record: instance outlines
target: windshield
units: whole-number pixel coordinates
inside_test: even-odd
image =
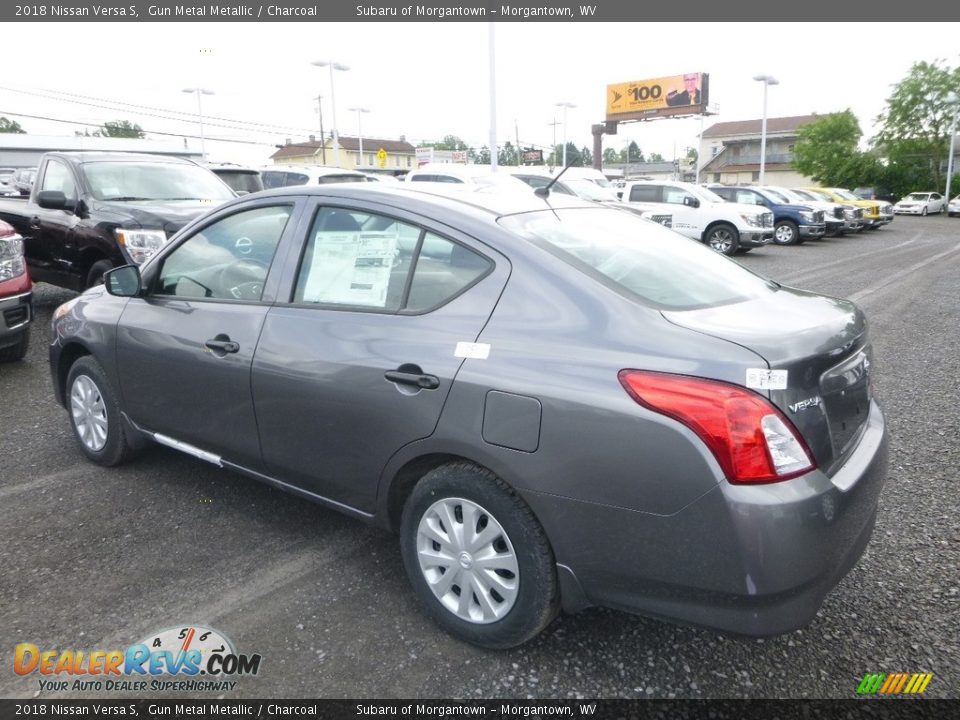
[[[771,189],[771,191],[780,195],[790,201],[802,204],[811,201],[820,201],[820,199],[806,194],[802,191],[785,188],[778,187]]]
[[[862,200],[849,191],[844,189],[834,189],[833,192],[837,195],[845,199],[850,200]]]
[[[586,275],[630,297],[661,310],[686,310],[739,302],[767,295],[779,288],[776,284],[757,275],[696,241],[685,238],[668,229],[614,209],[570,208],[508,216],[500,219],[501,226],[555,255]]]
[[[699,196],[702,199],[711,202],[726,202],[725,199],[715,193],[707,188],[699,186],[692,185],[688,188],[691,193]]]
[[[577,196],[583,199],[597,201],[617,201],[618,199],[613,191],[604,188],[592,181],[581,179],[575,179],[565,180],[561,178],[561,182]]]
[[[796,201],[790,197],[783,191],[779,189],[765,188],[764,187],[763,192],[770,197],[779,203],[785,204],[789,204]]]
[[[148,200],[156,201],[185,200],[210,200],[225,201],[234,197],[234,193],[210,171],[195,165],[157,162],[95,162],[84,164],[84,170],[94,197],[101,201]]]

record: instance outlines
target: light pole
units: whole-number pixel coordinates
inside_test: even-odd
[[[357,113],[358,123],[359,156],[359,161],[357,165],[358,169],[363,164],[363,141],[361,121],[361,115],[364,113],[370,113],[369,109],[362,107],[355,107],[353,108],[349,108],[349,111]]]
[[[201,156],[202,160],[206,160],[202,104],[202,95],[214,95],[213,91],[200,87],[183,89],[184,93],[196,94],[197,98],[201,146]]]
[[[562,161],[564,169],[567,165],[567,110],[570,108],[577,108],[574,103],[566,101],[556,102],[555,105],[563,108],[563,140]]]
[[[322,95],[319,95],[315,98],[318,103],[318,114],[320,131],[320,135],[322,159],[322,164],[326,166],[325,142],[325,138],[323,126],[322,109]]]
[[[955,148],[955,139],[957,128],[958,107],[960,107],[960,98],[954,93],[950,93],[946,99],[947,102],[953,106],[953,111],[951,128],[947,173],[945,199],[948,204],[950,200],[951,184],[953,169],[953,163]]]
[[[779,84],[779,81],[771,75],[758,75],[753,77],[753,80],[764,83],[763,108],[761,139],[760,172],[759,179],[759,183],[762,187],[765,183],[765,156],[767,117],[767,94],[768,86]]]
[[[551,166],[555,166],[556,154],[556,128],[559,123],[554,117],[553,122],[546,124],[553,127],[553,143],[551,147],[550,162]]]
[[[336,166],[340,168],[340,150],[339,139],[337,129],[333,72],[334,70],[345,71],[349,71],[349,66],[330,60],[319,60],[311,62],[315,66],[329,68],[332,123],[332,128]]]

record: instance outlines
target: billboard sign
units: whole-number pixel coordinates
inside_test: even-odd
[[[687,73],[679,75],[607,85],[606,121],[637,120],[704,113],[708,104],[709,78],[708,73]]]
[[[543,163],[543,154],[542,150],[524,150],[522,156],[523,162],[530,163]]]

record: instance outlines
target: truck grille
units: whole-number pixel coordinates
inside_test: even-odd
[[[833,216],[836,218],[843,218],[844,215],[843,208],[838,206],[838,207],[833,208]]]
[[[653,214],[650,219],[655,222],[672,229],[672,214]]]

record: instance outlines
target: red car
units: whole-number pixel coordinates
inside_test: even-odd
[[[23,240],[8,223],[0,221],[0,361],[11,361],[23,359],[27,351],[29,340],[29,327],[32,317],[32,286],[23,253]]]

